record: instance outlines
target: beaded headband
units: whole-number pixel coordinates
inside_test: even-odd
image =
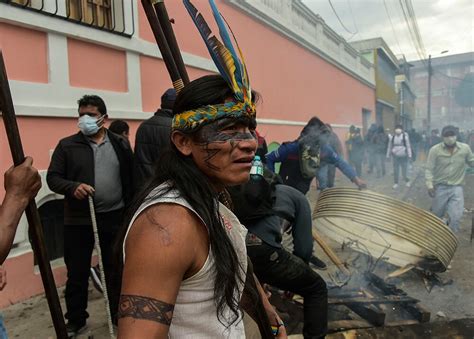
[[[214,35],[203,17],[189,0],[183,0],[184,4],[200,33],[219,72],[232,90],[234,94],[234,101],[216,105],[209,105],[177,114],[173,118],[172,126],[173,130],[192,131],[203,125],[226,117],[237,118],[241,117],[256,118],[256,113],[255,105],[252,101],[252,94],[247,71],[241,51],[234,36],[218,10],[214,0],[209,0],[214,17],[219,28],[219,33],[223,43]],[[239,51],[240,59],[236,52],[236,49]]]

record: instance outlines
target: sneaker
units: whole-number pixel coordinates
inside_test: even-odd
[[[321,270],[325,270],[327,269],[327,265],[321,260],[315,256],[313,254],[309,260],[310,264],[312,264],[316,268]]]
[[[92,282],[92,283],[95,288],[99,293],[103,294],[103,289],[100,277],[100,273],[98,265],[95,266],[90,268],[91,273],[90,274]]]
[[[406,187],[409,187],[407,188],[411,187],[411,182],[409,181],[407,182],[406,183]]]
[[[80,323],[74,323],[70,321],[68,321],[68,323],[66,325],[67,334],[68,338],[74,338],[78,335],[84,332],[87,328],[86,322],[85,321],[79,324]]]
[[[394,184],[392,187],[393,189],[397,189],[398,188],[398,184]]]

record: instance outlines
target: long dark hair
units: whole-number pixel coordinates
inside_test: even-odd
[[[153,177],[148,180],[148,184],[136,196],[125,218],[126,222],[120,243],[123,244],[125,232],[133,216],[144,201],[167,193],[162,191],[151,197],[149,195],[154,188],[165,182],[169,182],[169,190],[177,190],[182,198],[186,200],[205,222],[209,233],[210,246],[215,263],[215,276],[214,297],[217,309],[217,314],[219,321],[227,326],[231,325],[239,319],[239,300],[236,292],[238,284],[243,284],[243,269],[240,264],[236,253],[219,214],[218,199],[218,192],[214,191],[208,177],[198,169],[191,157],[185,156],[172,144],[171,149],[163,153],[159,160]],[[218,75],[208,75],[193,81],[186,85],[178,95],[173,110],[174,115],[192,109],[204,106],[224,103],[227,98],[232,97],[233,93],[222,77]],[[232,315],[229,319],[225,317],[224,312],[226,305],[231,311]],[[192,132],[192,136],[199,132]]]

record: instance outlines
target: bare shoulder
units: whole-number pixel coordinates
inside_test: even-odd
[[[120,305],[119,310],[119,338],[166,338],[180,286],[188,274],[195,271],[195,267],[202,264],[202,259],[199,250],[207,249],[207,233],[204,226],[200,220],[193,212],[182,206],[174,204],[158,204],[150,207],[143,211],[134,222],[127,237],[125,245],[126,256],[124,264]]]
[[[143,211],[134,222],[127,238],[126,247],[140,245],[141,242],[144,245],[154,244],[154,247],[170,247],[181,246],[192,240],[195,233],[200,231],[203,225],[200,219],[190,210],[180,205],[179,204],[158,204],[151,206]]]

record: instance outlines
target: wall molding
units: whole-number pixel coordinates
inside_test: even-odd
[[[161,59],[163,58],[156,44],[139,38],[137,33],[130,38],[99,30],[67,21],[62,19],[49,16],[2,3],[0,3],[0,21],[11,24],[49,33],[53,33],[64,36],[129,52]],[[184,61],[186,65],[197,68],[214,72],[218,71],[211,59],[198,56],[190,53],[182,52]],[[138,17],[136,12],[135,24],[138,25]]]

